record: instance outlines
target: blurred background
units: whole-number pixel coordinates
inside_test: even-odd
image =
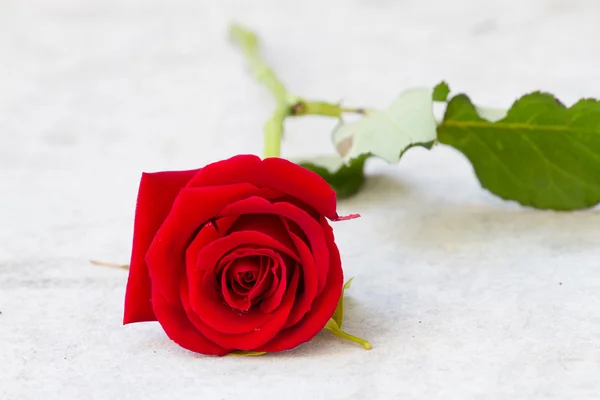
[[[444,78],[455,92],[467,92],[477,104],[506,108],[520,95],[539,88],[552,92],[568,104],[580,97],[600,97],[600,45],[600,2],[593,0],[474,0],[430,1],[416,0],[247,1],[137,0],[3,0],[0,4],[0,178],[5,206],[0,209],[0,258],[23,258],[22,239],[16,240],[15,229],[30,238],[43,234],[38,214],[41,208],[53,209],[47,216],[57,230],[71,220],[107,227],[132,213],[137,178],[142,170],[191,168],[238,153],[260,152],[262,148],[262,126],[274,107],[269,93],[253,81],[239,52],[227,41],[227,25],[235,20],[255,30],[261,39],[264,57],[292,91],[309,98],[343,102],[349,106],[384,107],[404,89],[415,86],[432,86]],[[331,152],[329,133],[336,121],[305,117],[288,123],[284,155],[291,156]],[[126,250],[130,239],[128,225],[123,226],[118,240],[96,242],[97,246]],[[51,245],[62,254],[67,246],[73,251],[73,242]],[[87,242],[74,247],[90,252]]]
[[[137,186],[142,171],[189,169],[239,153],[261,153],[263,124],[273,111],[272,96],[249,75],[241,53],[227,41],[227,26],[234,20],[254,30],[261,39],[262,54],[291,91],[308,98],[374,108],[385,107],[404,89],[447,81],[455,93],[465,92],[479,105],[505,108],[525,92],[542,89],[570,104],[580,97],[600,97],[600,1],[596,0],[252,0],[0,0],[0,326],[0,398],[40,398],[38,390],[63,398],[122,398],[131,386],[172,399],[170,374],[175,374],[179,390],[193,396],[202,382],[207,398],[217,398],[242,376],[254,383],[245,389],[250,397],[264,398],[265,379],[273,374],[284,387],[278,394],[308,398],[394,398],[443,398],[447,387],[467,398],[587,398],[598,393],[598,286],[597,275],[599,214],[595,211],[566,214],[528,210],[495,197],[481,189],[468,162],[456,151],[443,147],[410,150],[397,167],[369,161],[366,189],[340,205],[340,213],[360,212],[364,218],[335,227],[348,276],[356,276],[350,304],[348,330],[370,339],[378,350],[368,353],[330,341],[314,342],[282,362],[257,375],[254,364],[199,361],[171,345],[156,325],[123,329],[120,325],[126,272],[88,265],[89,258],[128,263]],[[313,117],[287,121],[283,155],[291,157],[333,152],[328,136],[337,121]],[[320,390],[304,384],[298,392],[297,379],[319,373]],[[218,374],[223,381],[198,380],[199,372]],[[326,352],[337,352],[329,367],[322,367]],[[509,397],[468,397],[493,393]],[[95,376],[85,372],[91,364],[96,368]]]

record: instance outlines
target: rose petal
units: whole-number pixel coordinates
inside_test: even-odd
[[[285,227],[288,234],[291,235],[292,233],[298,237],[310,248],[310,242],[305,232],[299,227],[297,223],[289,219],[284,217],[279,217]],[[314,220],[319,223],[321,215],[320,216]]]
[[[249,291],[249,299],[254,300],[257,296],[267,297],[271,296],[278,284],[277,277],[272,272],[275,262],[284,263],[284,262],[280,255],[277,254],[270,257],[263,257],[263,263],[261,266],[261,273],[254,287]]]
[[[248,245],[271,248],[287,254],[298,262],[298,257],[284,246],[272,238],[260,232],[244,231],[242,232],[234,232],[213,242],[202,250],[199,254],[196,272],[192,276],[188,274],[189,281],[190,302],[193,309],[201,320],[214,329],[223,333],[234,334],[248,332],[264,324],[270,318],[270,314],[265,314],[253,307],[247,312],[243,312],[233,309],[224,303],[219,288],[215,286],[216,279],[215,270],[220,257],[225,253],[237,247]]]
[[[272,203],[288,203],[293,205],[301,209],[311,216],[311,217],[317,221],[319,221],[321,214],[316,210],[297,198],[289,195],[286,195],[269,201]]]
[[[229,232],[246,231],[257,231],[262,232],[270,236],[290,249],[294,249],[295,247],[289,236],[286,228],[278,216],[270,214],[265,214],[247,213],[249,214],[240,213],[237,217],[236,221],[230,228]]]
[[[246,284],[242,282],[234,281],[231,284],[231,289],[237,294],[241,296],[246,296],[248,295],[248,291],[252,289],[252,285],[255,283],[250,284]]]
[[[258,189],[250,184],[232,185],[215,187],[189,188],[183,189],[177,197],[170,212],[162,225],[154,237],[146,255],[146,260],[152,284],[152,291],[159,291],[165,299],[173,305],[180,303],[178,290],[180,273],[185,261],[185,250],[195,231],[204,224],[217,215],[219,210],[231,203],[257,193]]]
[[[274,266],[270,266],[265,279],[264,284],[261,288],[266,288],[264,293],[263,298],[270,298],[274,294],[281,284],[285,285],[285,282],[281,283],[281,273],[277,271],[277,270]],[[265,311],[262,308],[261,311]],[[271,263],[274,264],[274,261]]]
[[[339,216],[336,211],[336,196],[335,192],[327,182],[316,173],[282,158],[268,158],[263,161],[263,171],[265,171],[262,176],[265,180],[261,186],[266,186],[274,188],[301,200],[316,210],[321,214],[331,219],[335,219]]]
[[[260,255],[255,255],[252,257],[245,257],[237,259],[232,267],[230,272],[232,280],[240,277],[238,276],[245,276],[248,274],[256,279],[256,277],[260,271]]]
[[[228,288],[228,279],[230,278],[231,270],[233,269],[235,261],[232,261],[225,266],[222,273],[221,278],[221,291],[227,304],[232,307],[241,310],[246,311],[251,307],[251,303],[247,296],[239,295]]]
[[[323,215],[331,219],[339,218],[336,212],[336,197],[335,193],[328,183],[316,173],[284,159],[278,158],[268,158],[261,161],[259,157],[251,155],[240,155],[221,161],[206,166],[188,182],[188,187],[229,184],[247,182],[259,187],[268,187],[300,199]]]
[[[275,290],[272,293],[268,292],[265,296],[259,307],[262,312],[266,313],[270,313],[280,305],[288,283],[287,277],[288,273],[288,267],[284,264],[278,263],[270,270],[274,277],[273,281]]]
[[[151,283],[145,259],[146,253],[156,233],[167,216],[179,192],[199,170],[179,171],[142,174],[138,193],[135,220],[132,254],[126,291],[123,324],[156,320],[151,302]]]
[[[321,222],[329,249],[330,261],[330,271],[325,289],[315,300],[310,311],[295,325],[286,329],[281,330],[278,335],[266,344],[253,350],[268,352],[277,352],[293,348],[313,338],[316,334],[320,332],[334,312],[342,292],[343,282],[343,274],[339,252],[334,240],[333,232],[326,220],[323,217]]]
[[[315,263],[309,248],[299,237],[294,234],[291,234],[294,241],[299,251],[303,274],[304,290],[298,294],[294,305],[290,313],[288,320],[284,326],[286,328],[296,324],[310,309],[317,293],[317,273]]]
[[[218,345],[201,334],[194,326],[186,314],[184,308],[174,307],[159,294],[155,294],[153,298],[154,311],[158,320],[163,328],[168,337],[182,347],[195,352],[205,354],[224,355],[230,352],[231,350]]]
[[[224,236],[212,223],[207,223],[199,230],[195,238],[191,242],[187,248],[185,254],[186,268],[195,268],[197,262],[198,254],[205,246],[214,241]]]
[[[200,170],[188,183],[188,187],[197,187],[210,186],[227,185],[241,183],[252,183],[257,181],[257,177],[262,173],[262,162],[260,158],[254,155],[237,155],[228,159],[209,164]]]
[[[239,216],[236,222],[231,228],[230,232],[243,231],[257,231],[262,232],[272,237],[290,249],[294,249],[295,246],[290,237],[286,228],[278,216],[270,214],[256,214],[252,213]],[[268,313],[272,312],[280,303],[284,293],[287,282],[285,271],[279,271],[280,276],[273,275],[271,290],[265,294],[264,299],[260,306],[261,311]],[[280,266],[286,266],[282,259],[277,260]]]
[[[282,253],[294,260],[299,261],[298,255],[291,249],[282,244],[273,238],[259,231],[240,231],[238,232],[233,232],[208,244],[198,253],[198,257],[196,261],[196,271],[201,271],[206,273],[210,276],[215,276],[219,271],[219,262],[222,260],[230,260],[230,252],[235,252],[236,258],[240,257],[240,253],[246,256],[251,256],[264,254],[269,250],[274,250]]]
[[[287,319],[290,310],[293,305],[299,279],[299,270],[295,269],[290,283],[286,291],[280,306],[273,312],[265,322],[248,332],[233,334],[227,334],[215,329],[207,324],[195,313],[190,301],[187,297],[191,294],[187,291],[189,286],[187,282],[182,281],[181,288],[181,295],[183,304],[186,308],[186,312],[195,327],[205,336],[217,345],[238,350],[252,350],[269,342],[272,338],[276,336]],[[223,315],[224,321],[235,322],[230,320],[229,321],[227,316]]]
[[[230,204],[222,209],[219,214],[221,216],[230,216],[244,214],[272,214],[287,218],[295,222],[302,230],[306,235],[310,243],[311,250],[317,267],[318,279],[318,294],[322,291],[327,279],[329,258],[327,245],[325,243],[322,229],[318,222],[313,219],[304,211],[294,206],[287,203],[277,203],[273,204],[266,200],[255,196],[253,196]]]
[[[251,301],[256,297],[264,294],[266,298],[272,293],[267,291],[272,285],[278,283],[273,281],[273,275],[267,271],[270,267],[269,262],[272,267],[273,263],[272,260],[278,260],[279,264],[284,264],[284,258],[294,262],[291,258],[278,252],[268,248],[242,248],[233,249],[221,259],[215,271],[216,275],[222,272],[221,265],[232,262],[236,259],[255,255],[260,256],[261,260],[260,274],[255,283],[250,286],[246,286],[242,293],[246,294]],[[188,270],[188,274],[194,282],[202,280],[198,276],[202,272],[196,268],[197,254],[192,266],[189,259],[187,266]],[[235,291],[235,282],[233,288]],[[273,292],[276,289],[272,288]]]

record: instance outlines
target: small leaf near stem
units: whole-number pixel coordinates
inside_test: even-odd
[[[338,155],[317,156],[298,160],[297,164],[317,173],[330,184],[337,194],[338,198],[347,198],[357,193],[362,186],[365,180],[364,169],[365,161],[369,158],[370,154],[364,154],[345,163],[342,158]]]
[[[342,295],[340,298],[337,306],[332,317],[332,318],[337,324],[340,329],[341,329],[343,325],[344,313],[344,294],[347,289],[349,289],[354,278],[350,278],[344,285],[343,288]]]
[[[372,344],[368,341],[364,339],[355,336],[342,331],[332,317],[327,323],[324,329],[328,331],[334,335],[346,340],[354,342],[361,345],[365,350],[372,350]]]
[[[273,114],[264,127],[264,157],[280,157],[281,141],[283,137],[284,121],[287,116],[318,115],[340,118],[343,113],[350,113],[367,114],[368,110],[361,108],[348,108],[324,102],[305,101],[289,92],[271,68],[264,62],[259,53],[258,40],[256,34],[237,24],[232,24],[229,30],[231,39],[242,51],[256,80],[264,85],[272,94],[276,101],[276,108]]]
[[[323,329],[328,331],[334,335],[339,337],[343,339],[351,341],[361,345],[364,349],[369,350],[373,348],[370,342],[366,340],[347,333],[341,330],[343,324],[344,312],[344,298],[345,290],[349,288],[353,279],[352,277],[342,288],[342,293],[339,300],[335,311],[333,315],[329,320]]]
[[[446,102],[448,98],[450,91],[449,85],[444,81],[442,81],[434,87],[433,91],[432,96],[433,101],[440,102]]]
[[[390,163],[398,163],[405,151],[411,147],[418,146],[429,148],[435,143],[437,126],[433,110],[432,88],[414,88],[403,92],[387,109],[369,115],[356,121],[341,123],[336,127],[332,135],[333,142],[339,154],[346,163],[366,154],[381,158]]]

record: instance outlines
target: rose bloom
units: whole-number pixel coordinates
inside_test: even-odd
[[[240,155],[196,170],[150,173],[143,174],[140,184],[136,211],[132,255],[125,299],[124,324],[157,320],[171,340],[185,348],[198,353],[224,355],[237,350],[275,352],[293,348],[311,339],[322,329],[333,314],[342,292],[343,278],[339,252],[328,220],[338,220],[335,192],[319,175],[283,159]]]

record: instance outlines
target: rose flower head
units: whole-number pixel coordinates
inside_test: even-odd
[[[250,155],[241,155],[194,170],[151,173],[143,174],[140,184],[135,219],[132,256],[125,300],[124,324],[157,320],[171,340],[185,348],[198,353],[223,355],[236,351],[275,352],[293,348],[313,338],[327,323],[332,316],[342,293],[343,277],[339,252],[328,220],[338,220],[335,192],[318,174],[280,158],[261,159]]]

